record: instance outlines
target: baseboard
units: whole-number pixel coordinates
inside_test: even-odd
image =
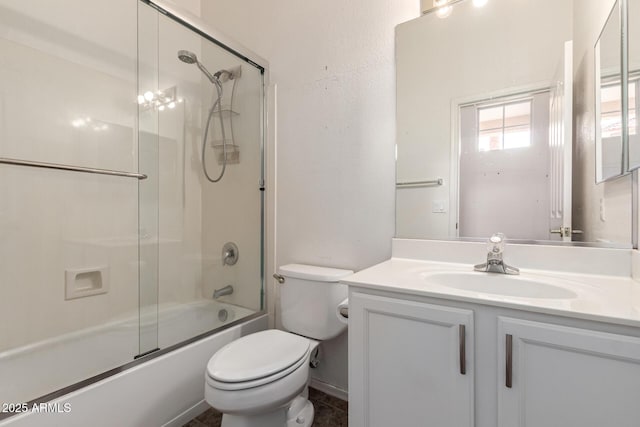
[[[327,383],[312,378],[310,382],[310,387],[314,388],[320,391],[337,398],[348,402],[348,392],[344,390]]]
[[[161,427],[182,427],[194,418],[208,410],[210,407],[204,399],[174,418],[165,424]]]

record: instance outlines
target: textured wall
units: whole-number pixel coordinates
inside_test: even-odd
[[[278,84],[277,125],[277,263],[281,265],[294,262],[359,270],[388,258],[394,229],[394,144],[395,136],[394,25],[419,15],[419,0],[385,1],[309,1],[279,0],[267,2],[258,0],[213,0],[202,3],[202,17],[213,26],[253,50],[270,61],[272,82]],[[343,389],[347,388],[347,349],[346,334],[325,345],[325,362],[315,373],[317,378]]]

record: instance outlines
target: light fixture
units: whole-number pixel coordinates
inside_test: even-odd
[[[146,91],[143,96],[147,101],[151,101],[153,100],[155,96],[151,91]]]
[[[437,9],[436,10],[436,15],[440,18],[445,18],[451,15],[453,9],[452,6],[448,5],[449,0],[434,0],[434,5]]]
[[[488,0],[473,0],[473,5],[478,8],[485,6],[488,2]]]

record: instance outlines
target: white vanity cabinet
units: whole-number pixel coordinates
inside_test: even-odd
[[[555,427],[600,427],[604,426],[627,427],[638,427],[640,423],[640,339],[628,336],[503,317],[498,317],[497,327],[499,367],[498,376],[498,427]]]
[[[472,303],[427,298],[351,287],[349,304],[349,406],[351,427],[387,427],[391,426],[486,427],[640,427],[640,333],[631,328]],[[460,370],[463,358],[465,369]]]
[[[349,300],[349,319],[350,427],[430,426],[447,427],[469,427],[474,425],[473,312],[468,310],[361,293],[352,293]]]

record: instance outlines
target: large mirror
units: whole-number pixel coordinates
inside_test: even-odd
[[[623,116],[622,94],[623,90],[622,79],[622,61],[621,54],[622,32],[621,9],[620,0],[617,0],[612,9],[594,48],[595,77],[596,84],[595,115],[596,171],[596,182],[600,183],[619,176],[627,170],[625,158],[625,137],[622,124]]]
[[[396,30],[397,132],[396,236],[403,238],[485,238],[498,231],[505,233],[508,238],[546,243],[567,242],[591,242],[624,247],[631,247],[632,183],[629,174],[597,185],[595,173],[595,93],[594,48],[616,0],[462,0],[443,5],[414,20],[399,25]]]
[[[640,167],[640,130],[637,118],[637,113],[640,108],[640,0],[626,0],[628,3],[627,15],[628,65],[628,114],[629,162],[630,169],[636,169]]]

